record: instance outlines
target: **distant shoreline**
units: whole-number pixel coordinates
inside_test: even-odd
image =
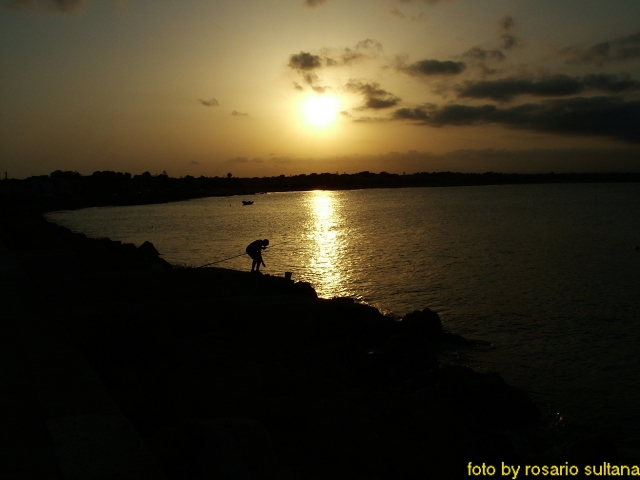
[[[640,173],[577,173],[511,174],[488,172],[482,174],[447,172],[422,172],[405,175],[382,172],[377,174],[367,171],[351,174],[318,174],[254,178],[216,177],[194,177],[172,178],[165,174],[153,175],[147,173],[132,176],[128,173],[105,171],[83,176],[75,172],[56,171],[49,175],[30,177],[24,180],[6,179],[0,181],[0,201],[33,209],[42,213],[54,211],[107,206],[127,206],[166,203],[209,197],[252,195],[266,193],[320,190],[342,190],[476,186],[585,183],[640,183]]]

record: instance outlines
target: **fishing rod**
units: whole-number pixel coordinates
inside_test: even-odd
[[[243,253],[230,257],[220,260],[213,262],[198,267],[196,268],[201,268],[219,263],[235,258],[245,255],[246,255],[246,252],[243,252]],[[272,245],[268,245],[267,248],[272,247],[279,246],[291,242],[289,241],[284,241],[286,242],[282,242]]]

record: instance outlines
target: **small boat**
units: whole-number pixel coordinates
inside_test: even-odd
[[[255,202],[253,201],[242,201],[243,205],[251,205]]]

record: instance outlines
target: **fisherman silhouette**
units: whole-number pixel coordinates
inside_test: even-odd
[[[263,240],[257,240],[253,242],[246,247],[246,252],[253,260],[251,270],[251,272],[260,273],[260,265],[266,266],[263,261],[261,253],[269,244],[268,238]]]

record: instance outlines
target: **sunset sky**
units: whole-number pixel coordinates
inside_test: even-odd
[[[318,172],[386,171],[395,173],[422,171],[505,172],[640,171],[640,2],[635,0],[267,0],[217,1],[209,0],[0,0],[0,169],[15,178],[73,169],[85,175],[100,170],[161,173],[164,169],[170,176],[205,175],[264,176]]]

